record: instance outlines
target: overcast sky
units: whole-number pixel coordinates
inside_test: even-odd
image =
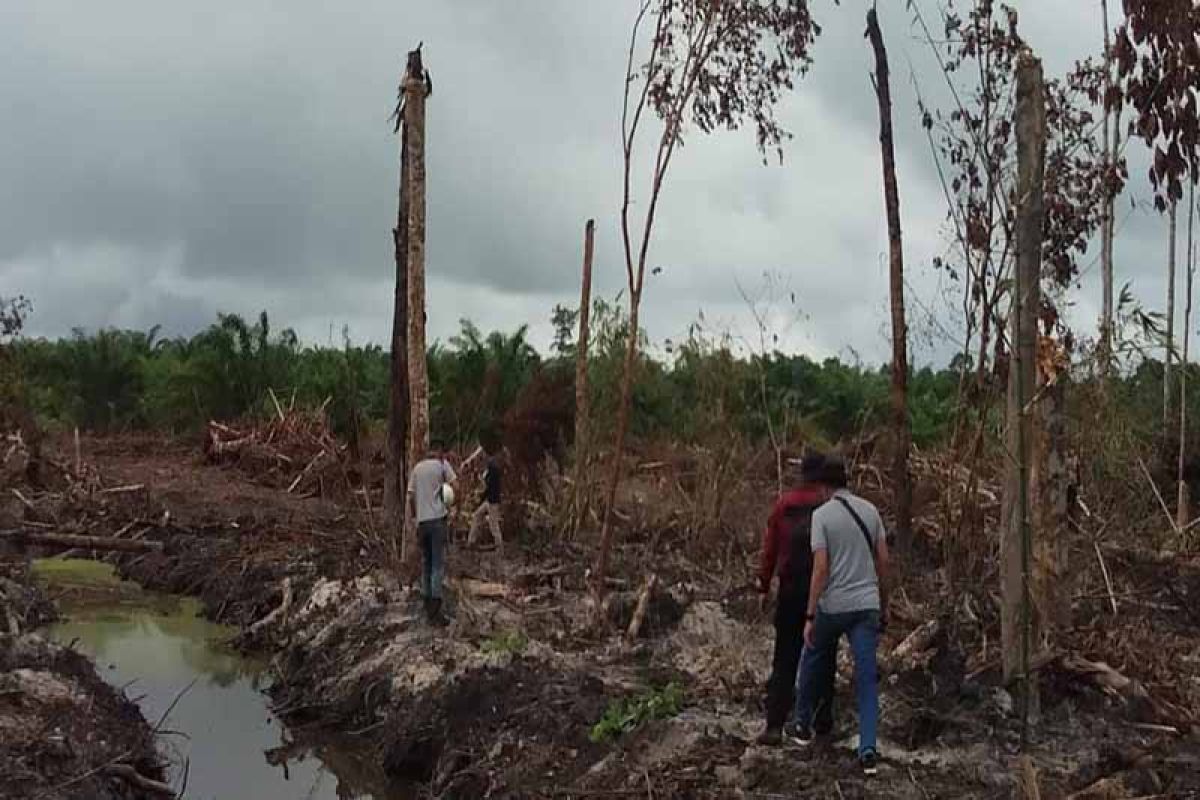
[[[625,280],[617,233],[620,192],[619,118],[625,50],[635,3],[529,0],[432,2],[365,0],[348,4],[293,0],[217,0],[201,4],[116,0],[101,4],[57,0],[4,0],[0,10],[0,295],[23,293],[35,302],[30,333],[57,337],[75,328],[163,326],[171,334],[191,334],[223,312],[270,313],[275,324],[293,326],[307,343],[338,341],[344,324],[356,341],[386,342],[390,329],[398,142],[388,123],[405,51],[421,40],[435,88],[427,109],[429,338],[447,338],[465,316],[486,330],[529,324],[535,344],[549,344],[554,303],[577,303],[584,219],[597,218],[596,292],[613,297]],[[813,0],[813,13],[825,29],[814,50],[815,65],[780,110],[794,136],[782,165],[763,166],[750,131],[690,138],[668,177],[650,258],[663,271],[648,280],[643,318],[654,341],[680,337],[702,312],[708,328],[754,337],[742,291],[771,306],[783,349],[883,361],[888,353],[886,247],[875,102],[867,77],[872,61],[864,30],[864,0]],[[939,76],[898,0],[880,9],[893,67],[899,174],[916,357],[943,363],[954,343],[927,318],[951,316],[930,259],[946,250],[945,205],[916,111],[910,64],[928,97],[941,98]],[[1053,77],[1101,46],[1097,0],[1018,1],[1022,31]],[[1131,210],[1125,198],[1117,254],[1119,275],[1148,306],[1163,306],[1166,224],[1150,210]],[[1093,329],[1100,293],[1092,252],[1071,319]],[[1135,153],[1132,198],[1147,199],[1140,153]]]

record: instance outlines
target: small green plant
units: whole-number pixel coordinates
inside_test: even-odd
[[[529,639],[519,630],[510,630],[495,635],[484,642],[481,647],[482,652],[490,654],[495,653],[507,654],[515,656],[522,654],[528,645]]]
[[[685,697],[683,687],[673,680],[661,689],[652,689],[636,697],[618,699],[610,703],[601,719],[590,730],[590,740],[596,743],[610,741],[633,730],[647,721],[674,717],[681,711]]]

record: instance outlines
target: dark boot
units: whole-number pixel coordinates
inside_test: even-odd
[[[439,597],[430,600],[429,622],[436,627],[444,627],[448,625],[448,621],[442,613],[442,601]]]
[[[766,726],[756,739],[756,744],[763,746],[779,746],[782,742],[782,728],[778,727]]]

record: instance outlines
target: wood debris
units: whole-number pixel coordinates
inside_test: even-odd
[[[348,447],[337,440],[330,428],[324,406],[314,411],[282,407],[275,398],[276,414],[269,419],[243,423],[238,426],[211,420],[204,443],[204,455],[210,463],[233,464],[254,475],[257,480],[294,494],[305,491],[325,497],[334,487],[347,488]]]

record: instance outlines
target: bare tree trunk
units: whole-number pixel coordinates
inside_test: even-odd
[[[908,548],[912,534],[912,494],[908,461],[911,439],[907,394],[908,361],[907,354],[907,331],[904,300],[904,276],[900,205],[896,176],[888,59],[875,9],[867,12],[867,32],[875,54],[876,72],[873,81],[880,113],[880,139],[882,155],[885,200],[889,237],[889,265],[893,355],[891,374],[891,400],[894,431],[897,439],[893,467],[894,495],[897,534],[900,548]]]
[[[392,535],[393,558],[400,559],[406,548],[403,543],[405,530],[405,489],[407,477],[407,447],[409,415],[408,354],[407,350],[408,302],[407,239],[408,225],[406,195],[409,179],[407,142],[402,119],[398,119],[397,124],[401,134],[401,161],[397,221],[393,231],[395,270],[394,308],[390,360],[391,370],[388,427],[384,484],[384,529]],[[369,497],[369,483],[364,487]]]
[[[1113,351],[1114,299],[1113,244],[1115,231],[1114,218],[1115,199],[1110,188],[1111,172],[1116,160],[1118,134],[1114,126],[1111,143],[1108,125],[1112,115],[1108,107],[1108,96],[1112,86],[1112,64],[1111,39],[1107,0],[1101,0],[1102,17],[1104,32],[1104,49],[1105,95],[1103,103],[1102,140],[1104,176],[1104,193],[1101,223],[1101,250],[1100,255],[1102,282],[1102,310],[1100,324],[1100,374],[1107,379],[1111,370]]]
[[[1186,448],[1187,438],[1187,377],[1191,331],[1190,324],[1192,309],[1194,274],[1195,267],[1194,256],[1194,224],[1196,211],[1195,200],[1195,182],[1190,185],[1189,198],[1186,267],[1186,284],[1185,307],[1182,329],[1183,338],[1180,371],[1179,445],[1177,471],[1177,527],[1181,530],[1186,529],[1190,521],[1190,488],[1185,479]]]
[[[622,459],[627,432],[638,345],[640,292],[634,292],[630,298],[630,316],[628,322],[627,343],[621,388],[621,393],[613,455],[605,497],[605,503],[595,581],[598,591],[602,591],[607,571],[613,535],[612,520],[616,499],[616,495],[623,469]]]
[[[1012,348],[1008,387],[1006,443],[1008,454],[1004,495],[1001,550],[1003,674],[1006,682],[1019,684],[1023,722],[1036,714],[1036,688],[1029,671],[1031,649],[1038,636],[1039,623],[1031,596],[1031,563],[1032,537],[1029,502],[1032,425],[1029,411],[1030,393],[1036,382],[1037,323],[1040,307],[1040,274],[1044,211],[1043,191],[1046,132],[1045,95],[1040,61],[1026,50],[1018,59],[1016,122],[1018,165],[1016,236],[1016,265],[1010,319]]]
[[[425,152],[425,106],[428,88],[419,48],[408,53],[408,66],[403,87],[405,100],[404,115],[409,177],[406,200],[408,215],[406,259],[408,276],[408,361],[411,402],[410,411],[409,463],[416,463],[429,449],[428,391],[426,349],[425,256],[426,187]]]
[[[1177,202],[1172,200],[1169,209],[1169,237],[1166,316],[1165,331],[1165,346],[1163,384],[1164,401],[1163,420],[1163,430],[1165,437],[1169,431],[1171,411],[1170,407],[1172,391],[1171,378],[1174,348],[1174,323],[1175,301],[1176,265]]]
[[[579,317],[579,330],[576,349],[576,369],[575,450],[574,499],[571,524],[571,531],[574,535],[586,521],[590,506],[590,483],[588,479],[588,462],[590,455],[590,404],[588,378],[588,352],[589,348],[592,269],[594,249],[594,220],[589,219],[585,226],[584,260],[583,260]]]

